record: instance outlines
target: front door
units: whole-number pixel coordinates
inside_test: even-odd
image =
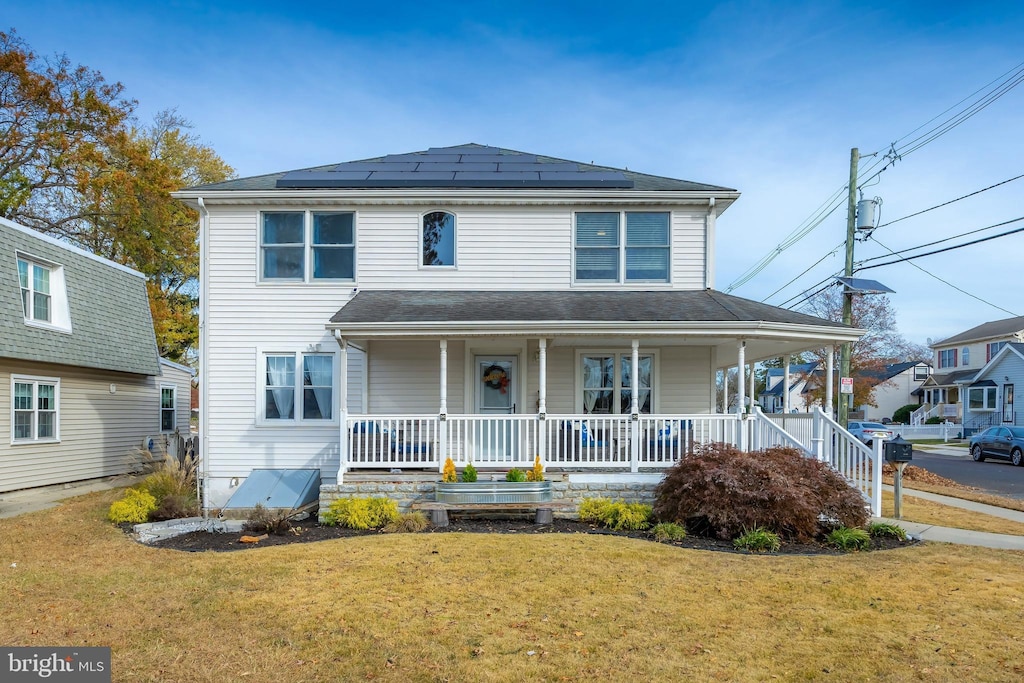
[[[474,442],[482,461],[517,460],[520,448],[519,435],[516,422],[501,417],[517,413],[516,395],[518,391],[517,358],[513,356],[477,356],[475,360],[476,378],[476,412],[486,417],[476,423]]]
[[[1003,422],[1006,423],[1015,424],[1013,409],[1014,397],[1014,384],[1003,384]]]

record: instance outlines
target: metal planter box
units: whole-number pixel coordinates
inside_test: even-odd
[[[551,481],[533,482],[480,481],[468,483],[461,482],[453,483],[438,483],[436,487],[436,502],[460,504],[519,503],[548,502],[552,500]]]

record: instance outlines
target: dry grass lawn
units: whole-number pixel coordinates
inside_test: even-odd
[[[223,553],[188,554],[139,546],[102,519],[117,491],[80,498],[51,511],[0,521],[0,624],[4,645],[112,645],[115,681],[283,681],[748,680],[1019,681],[1023,676],[1024,553],[939,545],[840,557],[750,556],[687,550],[632,539],[587,535],[389,535]]]
[[[902,518],[907,521],[984,532],[1024,536],[1024,524],[1002,518],[945,505],[914,496],[910,491],[904,490],[902,509]],[[892,517],[894,513],[894,498],[891,492],[883,491],[882,515],[886,517]]]

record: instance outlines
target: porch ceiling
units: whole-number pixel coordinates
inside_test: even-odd
[[[515,336],[550,339],[556,345],[628,344],[629,339],[640,339],[645,346],[710,346],[717,349],[720,367],[736,361],[739,341],[747,341],[746,359],[754,361],[858,339],[864,331],[837,323],[709,290],[624,291],[620,290],[513,291],[449,291],[379,290],[361,291],[332,317],[326,328],[350,339],[423,339]]]

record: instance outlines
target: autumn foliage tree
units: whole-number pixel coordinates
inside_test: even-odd
[[[0,214],[142,272],[146,276],[159,353],[173,360],[185,360],[197,342],[198,249],[196,212],[169,196],[172,191],[187,186],[219,181],[233,176],[233,170],[191,132],[191,124],[172,110],[159,113],[150,125],[141,125],[134,119],[135,102],[125,98],[121,83],[108,83],[100,73],[83,66],[73,66],[67,57],[38,58],[13,31],[0,34]]]
[[[928,349],[908,341],[899,333],[895,312],[888,297],[883,295],[859,295],[853,297],[852,326],[866,330],[864,336],[853,344],[851,349],[850,374],[853,379],[853,406],[865,405],[876,406],[874,398],[875,388],[888,382],[882,379],[886,366],[894,363],[931,358]],[[807,301],[803,311],[824,319],[838,322],[842,320],[843,295],[839,286],[822,291]],[[809,375],[807,387],[813,401],[820,405],[824,404],[826,378],[824,373]],[[820,362],[823,369],[827,360],[826,351],[822,350],[808,355]],[[837,346],[835,366],[839,370]]]

